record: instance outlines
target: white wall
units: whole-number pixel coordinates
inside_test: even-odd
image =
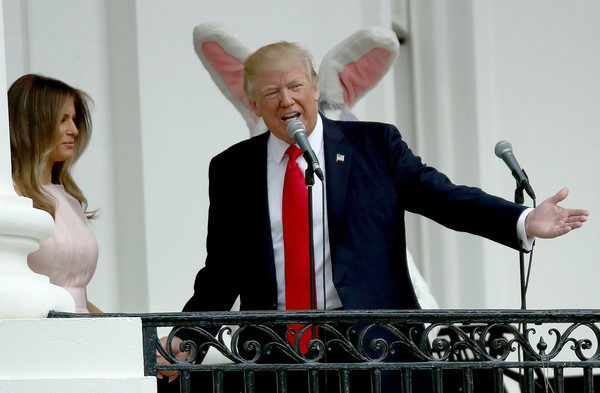
[[[597,38],[600,34],[600,3],[589,1],[563,2],[559,1],[505,2],[486,1],[475,5],[475,18],[480,22],[476,32],[488,39],[478,43],[477,55],[487,63],[477,68],[481,76],[481,102],[487,106],[480,127],[481,154],[486,153],[491,158],[482,163],[482,172],[493,174],[482,178],[484,185],[492,191],[509,198],[512,183],[506,169],[490,154],[493,144],[500,139],[512,141],[521,164],[526,170],[540,200],[555,193],[562,186],[570,186],[571,192],[564,206],[588,208],[593,213],[583,229],[553,241],[538,240],[528,300],[528,308],[599,308],[600,302],[596,279],[600,274],[600,267],[598,263],[600,223],[595,215],[600,211],[600,186],[598,175],[600,144],[599,124],[600,80],[597,74],[600,64],[600,54],[597,50]],[[508,306],[516,302],[500,294],[508,290],[514,294],[517,268],[514,255],[490,244],[486,249],[486,276],[493,277],[486,288],[487,304],[493,306]]]
[[[110,53],[109,65],[113,140],[112,151],[115,168],[114,172],[116,221],[116,236],[118,255],[118,283],[113,284],[118,290],[121,311],[128,312],[148,311],[147,251],[146,246],[145,197],[143,190],[143,167],[141,147],[142,135],[140,108],[140,97],[137,28],[135,1],[108,0],[108,22]]]
[[[513,200],[514,182],[506,167],[492,152],[499,139],[511,141],[518,159],[529,175],[540,202],[565,186],[570,186],[572,193],[563,205],[598,211],[600,186],[593,171],[599,165],[598,152],[600,137],[597,131],[599,92],[596,71],[600,56],[594,49],[599,31],[600,4],[587,1],[574,2],[546,1],[463,1],[451,2],[433,1],[410,1],[415,83],[417,138],[414,149],[425,157],[425,161],[443,169],[455,182],[477,185],[494,194]],[[518,308],[520,304],[518,256],[516,252],[488,241],[461,234],[453,234],[422,218],[421,240],[423,245],[425,273],[444,307],[503,307]],[[583,229],[556,240],[537,240],[528,299],[528,308],[556,308],[599,307],[595,281],[600,269],[597,264],[598,244],[593,241],[600,229],[593,216]]]

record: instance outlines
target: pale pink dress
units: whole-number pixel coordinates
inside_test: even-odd
[[[98,244],[89,223],[79,202],[74,198],[66,193],[62,185],[52,184],[43,187],[56,201],[55,226],[53,234],[46,240],[40,243],[40,249],[28,256],[28,265],[34,272],[48,276],[51,283],[63,287],[74,297],[77,313],[88,313],[86,287],[95,272],[98,256]]]

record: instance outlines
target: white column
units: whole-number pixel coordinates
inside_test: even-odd
[[[39,247],[39,242],[49,237],[52,233],[54,225],[51,216],[44,211],[33,208],[33,202],[28,198],[18,196],[14,190],[11,172],[9,126],[7,104],[6,68],[4,38],[4,27],[2,7],[2,1],[0,0],[0,190],[0,318],[18,318],[45,317],[49,310],[75,312],[74,300],[66,290],[50,283],[48,277],[31,272],[27,264],[27,255]]]

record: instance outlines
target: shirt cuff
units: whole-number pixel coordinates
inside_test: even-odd
[[[528,237],[526,233],[525,226],[525,222],[526,218],[530,212],[534,210],[533,208],[526,208],[521,214],[517,222],[516,227],[519,244],[522,250],[528,252],[532,250],[535,239],[535,237]]]

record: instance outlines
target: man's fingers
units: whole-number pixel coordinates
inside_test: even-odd
[[[187,361],[190,355],[190,353],[189,351],[185,351],[185,352],[182,351],[177,354],[176,353],[176,358],[181,361]]]
[[[568,188],[564,187],[553,196],[548,199],[554,204],[557,204],[562,201],[566,198],[569,192]]]
[[[182,352],[175,353],[175,358],[180,361],[187,361],[190,355],[190,354],[190,351]],[[164,357],[158,353],[157,354],[156,358],[157,360],[157,364],[163,365],[164,364],[170,364],[170,362]]]
[[[179,371],[167,370],[162,370],[164,371],[160,371],[157,373],[157,377],[159,377],[162,379],[166,377],[168,380],[168,382],[171,382],[177,378],[178,378],[179,374]]]
[[[566,224],[562,227],[557,229],[557,234],[555,237],[561,236],[565,234],[566,234],[572,230],[579,228],[583,226],[583,223],[578,221],[574,221],[576,222],[564,223]]]
[[[179,375],[179,371],[168,371],[168,373],[165,373],[164,376],[165,376],[169,379],[168,380],[169,383],[176,379]]]
[[[582,223],[587,221],[587,216],[570,216],[572,217],[568,217],[565,221],[565,223],[579,222]]]
[[[586,217],[590,215],[589,211],[582,209],[568,209],[568,212],[569,216],[582,216]]]
[[[178,360],[182,361],[186,361],[189,355],[189,352],[182,352],[179,347],[181,340],[176,337],[172,342],[172,348],[173,353]],[[162,379],[166,377],[169,383],[177,379],[179,375],[179,371],[173,370],[162,370],[157,373],[157,377]],[[156,351],[157,363],[158,365],[171,364],[158,351]],[[160,340],[161,345],[166,349],[167,343],[167,337],[162,337]]]

